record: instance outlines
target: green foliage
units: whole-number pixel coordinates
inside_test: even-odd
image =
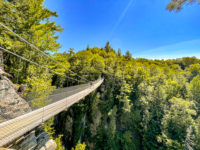
[[[119,98],[120,103],[122,106],[122,110],[126,112],[130,112],[131,110],[131,106],[129,96],[131,92],[131,88],[129,84],[127,84],[125,80],[122,82],[122,85],[120,91],[120,95],[117,96],[118,100]]]
[[[171,0],[171,2],[167,5],[167,9],[171,11],[174,10],[178,11],[182,9],[183,5],[186,5],[191,3],[197,1],[197,0]],[[200,2],[200,1],[198,0],[198,1],[199,4]]]
[[[189,95],[192,100],[194,100],[195,104],[196,102],[197,110],[198,114],[200,114],[200,76],[198,75],[195,77],[194,77],[190,84],[190,90]]]
[[[52,17],[57,17],[56,12],[49,11],[43,4],[44,0],[0,0],[0,20],[12,30],[32,43],[47,54],[63,65],[66,69],[48,59],[43,57],[31,47],[18,39],[16,36],[0,27],[0,43],[5,48],[52,69],[58,72],[62,75],[67,75],[79,80],[75,73],[80,75],[89,80],[95,80],[101,76],[105,79],[101,87],[79,103],[70,108],[56,117],[56,125],[53,118],[44,123],[44,130],[57,142],[57,149],[64,149],[63,144],[68,149],[93,149],[118,150],[122,149],[127,150],[131,149],[135,150],[140,149],[148,150],[183,149],[200,149],[200,80],[200,60],[194,57],[187,57],[179,59],[163,60],[133,59],[129,51],[123,56],[120,49],[116,52],[107,41],[105,48],[92,47],[87,46],[87,49],[75,53],[72,48],[63,53],[57,52],[60,46],[57,42],[57,32],[62,32],[62,28],[51,20]],[[4,53],[5,70],[14,75],[13,82],[19,84],[26,84],[28,87],[25,94],[31,98],[33,106],[37,107],[41,107],[49,103],[47,96],[57,87],[63,87],[78,84],[59,75],[53,75],[46,70],[29,63],[21,60],[9,54]],[[178,10],[184,5],[193,1],[181,0],[172,0],[167,8],[171,10]],[[68,71],[67,69],[71,69],[74,73]],[[36,93],[33,95],[28,95],[31,93]]]
[[[195,129],[195,133],[194,144],[196,147],[196,149],[200,149],[200,117],[198,117],[195,122],[196,124]]]
[[[173,98],[169,100],[170,104],[170,108],[169,110],[164,116],[162,120],[162,140],[166,145],[167,149],[183,149],[186,145],[185,141],[187,134],[187,129],[188,129],[195,124],[194,122],[194,118],[192,117],[196,116],[196,112],[194,108],[194,104],[193,102],[173,97],[175,98]]]
[[[80,143],[76,145],[75,149],[73,147],[72,150],[84,150],[85,150],[86,146],[85,143],[81,144]]]
[[[57,17],[56,12],[53,12],[45,8],[43,4],[44,0],[14,0],[10,1],[0,0],[0,21],[18,34],[27,40],[32,43],[42,51],[48,54],[49,51],[53,52],[57,51],[60,46],[56,41],[58,37],[55,34],[62,31],[61,27],[50,21],[50,18]],[[34,86],[30,84],[30,77],[37,75],[38,80],[39,79],[43,78],[44,73],[43,68],[39,68],[28,62],[23,61],[16,57],[6,53],[4,53],[5,70],[14,75],[13,82],[21,84],[26,84],[29,86]],[[48,66],[49,60],[45,59],[33,48],[29,45],[24,42],[19,40],[20,39],[2,27],[0,27],[0,42],[3,47],[24,57],[41,64]],[[47,73],[50,78],[51,74]]]
[[[63,141],[61,139],[63,135],[58,135],[58,137],[54,139],[57,145],[56,150],[65,150],[65,147],[63,146],[61,141]]]
[[[51,118],[44,123],[44,130],[47,134],[48,132],[48,134],[52,139],[55,131],[53,127],[53,123],[54,119],[53,117]]]
[[[192,78],[196,76],[199,75],[200,75],[200,64],[194,64],[190,65],[189,71],[192,75],[191,79]]]
[[[0,21],[7,26],[16,33],[37,47],[42,51],[49,55],[49,52],[55,52],[59,49],[60,45],[57,41],[58,37],[55,32],[63,32],[60,26],[55,24],[55,22],[49,20],[53,17],[57,17],[56,12],[52,12],[43,5],[44,0],[0,0]],[[34,65],[28,62],[26,62],[16,57],[6,53],[4,53],[4,63],[6,71],[13,75],[13,82],[19,84],[24,84],[28,87],[25,93],[27,97],[32,103],[33,107],[42,107],[48,104],[47,97],[55,88],[52,84],[52,75],[47,70]],[[29,45],[22,41],[12,33],[8,31],[4,28],[0,26],[0,43],[4,48],[9,50],[46,67],[50,67],[55,70],[63,74],[65,72],[57,66],[46,58],[40,56],[42,55]],[[53,139],[55,135],[55,131],[53,127],[53,119],[51,119],[46,122],[44,126],[44,129]],[[69,69],[69,63],[60,59],[57,54],[55,60],[59,61]],[[55,139],[60,150],[61,144],[58,143],[61,142],[61,136]]]
[[[190,147],[198,148],[199,134],[199,127],[197,117],[199,113],[199,83],[200,79],[198,69],[200,61],[196,58],[186,58],[162,61],[158,60],[136,59],[118,54],[110,47],[108,42],[104,48],[100,49],[96,47],[77,52],[67,58],[73,71],[77,71],[86,78],[91,79],[95,79],[100,75],[104,77],[105,81],[97,93],[87,97],[84,102],[69,109],[67,113],[63,113],[60,118],[65,123],[59,123],[58,127],[63,129],[55,131],[58,133],[67,133],[63,135],[64,143],[73,143],[72,145],[68,144],[66,147],[70,149],[76,145],[78,141],[84,141],[89,149],[107,149],[111,150],[126,149],[158,149],[162,150],[167,149],[186,149]]]
[[[53,117],[51,118],[44,123],[44,131],[52,138],[50,139],[54,139],[57,145],[56,150],[65,150],[64,146],[62,144],[62,139],[60,139],[64,136],[62,135],[61,134],[55,137],[55,130],[53,126],[54,118]]]

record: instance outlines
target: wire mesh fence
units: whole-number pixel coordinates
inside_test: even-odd
[[[38,92],[34,93],[29,93],[26,98],[27,98],[29,104],[32,109],[32,111],[16,118],[2,123],[0,123],[0,146],[2,146],[14,140],[27,132],[31,130],[43,122],[47,120],[51,117],[54,116],[69,107],[83,98],[100,86],[104,79],[100,79],[96,81],[86,84],[82,84],[82,85],[65,88],[59,89],[52,91],[46,95],[42,95],[47,92],[44,92],[40,91],[39,95]]]
[[[19,96],[17,93],[10,89],[6,89],[9,90],[6,94],[4,92],[0,91],[0,123],[13,119],[17,117],[38,109],[59,101],[73,95],[86,89],[94,84],[100,80],[95,81],[86,84],[82,84],[74,86],[62,88],[51,90],[46,90],[34,92],[27,93],[24,95]],[[9,95],[8,98],[6,95]]]
[[[79,85],[70,87],[63,88],[52,90],[47,90],[35,92],[28,93],[24,96],[23,97],[28,103],[32,110],[32,111],[37,109],[48,105],[63,99],[74,94],[79,92],[89,87],[91,85],[89,84],[83,84]]]

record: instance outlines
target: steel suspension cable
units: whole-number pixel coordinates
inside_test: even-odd
[[[29,42],[17,34],[5,25],[4,24],[0,22],[0,25],[15,35],[20,39],[28,44],[35,49],[40,52],[44,55],[46,56],[53,61],[61,66],[67,70],[68,70],[72,73],[77,74],[75,75],[82,79],[88,81],[86,78],[80,76],[76,73],[69,69],[68,69],[57,61],[50,56],[44,52],[42,51],[37,47],[33,44]]]
[[[60,74],[60,73],[53,70],[47,67],[41,65],[28,59],[21,56],[15,53],[11,52],[11,51],[6,49],[2,47],[0,47],[0,49],[8,53],[20,58],[21,59],[31,63],[42,68],[47,69],[47,70],[52,72],[58,75],[60,75],[64,76],[69,79],[80,82],[82,82],[78,80],[64,75]]]

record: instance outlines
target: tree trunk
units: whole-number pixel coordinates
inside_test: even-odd
[[[0,69],[4,70],[3,57],[3,52],[0,48]]]

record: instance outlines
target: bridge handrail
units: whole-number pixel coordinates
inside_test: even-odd
[[[11,120],[9,120],[0,124],[0,146],[2,146],[9,143],[10,142],[21,136],[27,132],[33,129],[46,120],[62,111],[69,107],[75,103],[76,103],[81,99],[93,91],[98,87],[100,86],[104,79],[100,79],[100,80],[95,81],[92,85],[83,90],[78,92],[63,99],[54,103],[50,104],[46,106],[18,117]]]

